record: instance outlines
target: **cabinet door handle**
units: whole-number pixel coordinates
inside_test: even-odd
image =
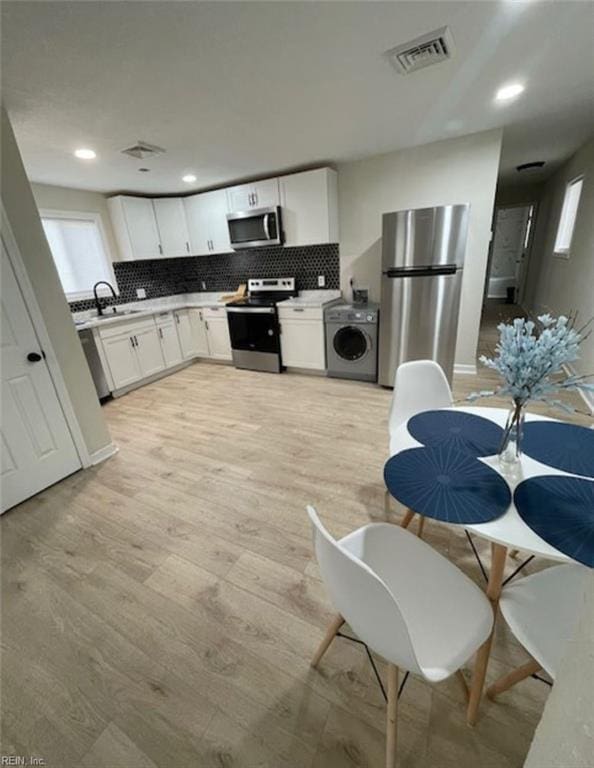
[[[207,331],[209,328],[209,326],[208,321],[205,321],[205,327]]]
[[[133,336],[136,347],[140,346],[139,345],[136,335]]]
[[[179,317],[177,313],[174,314],[176,321],[176,323],[179,324],[180,320],[179,321]]]
[[[161,327],[159,327],[159,334],[161,339],[163,339],[163,331]]]
[[[254,205],[257,205],[258,203],[258,195],[256,191],[254,194]]]
[[[162,256],[163,252],[163,249],[161,244],[159,242],[158,246],[159,252]]]
[[[293,308],[293,312],[303,312],[304,310],[304,308]]]
[[[130,337],[129,338],[132,347],[133,349],[135,345],[134,344],[134,340],[132,336]]]
[[[190,247],[189,242],[186,241],[186,247],[187,253],[190,253]]]

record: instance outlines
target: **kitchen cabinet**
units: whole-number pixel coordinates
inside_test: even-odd
[[[122,333],[111,337],[102,339],[103,348],[108,364],[113,381],[113,386],[116,390],[130,385],[142,378],[136,354],[132,335],[128,333]]]
[[[209,355],[212,359],[227,360],[232,360],[231,345],[226,312],[223,307],[217,308],[212,307],[203,310],[203,315],[205,322],[209,351]]]
[[[253,209],[277,206],[280,204],[279,185],[278,178],[273,178],[244,184],[232,187],[227,189],[227,197],[229,212],[241,212]]]
[[[152,200],[159,235],[162,255],[166,257],[177,257],[190,255],[190,247],[189,236],[183,200],[182,198],[157,198]]]
[[[182,355],[184,359],[189,359],[198,355],[198,348],[197,341],[194,336],[192,325],[190,319],[190,314],[188,309],[182,309],[172,312],[175,320]]]
[[[285,235],[285,246],[302,246],[338,242],[337,173],[328,167],[280,177],[280,194],[282,210],[282,224]]]
[[[225,189],[194,195],[184,198],[184,204],[190,242],[190,248],[192,255],[207,255],[221,253],[227,253],[231,251],[227,221],[227,201]]]
[[[284,366],[316,370],[322,370],[326,368],[323,312],[322,308],[278,307],[281,334],[280,338],[282,362]]]
[[[158,331],[153,319],[151,318],[151,324],[138,329],[134,334],[135,350],[137,356],[142,377],[144,378],[155,374],[165,369],[165,363],[161,347]]]
[[[188,310],[189,314],[191,330],[194,341],[197,356],[206,357],[210,356],[206,326],[206,321],[203,315],[203,310],[194,308]]]
[[[156,315],[155,318],[157,329],[160,339],[161,348],[166,368],[180,364],[183,360],[182,351],[174,317],[173,312],[163,312]]]
[[[162,251],[152,199],[120,195],[107,200],[108,205],[117,242],[123,259],[128,260],[151,259],[158,258],[162,255]]]
[[[161,349],[160,338],[153,316],[135,321],[119,324],[100,329],[99,335],[113,381],[113,389],[117,390],[130,385],[141,379],[151,376],[165,369],[165,360]]]

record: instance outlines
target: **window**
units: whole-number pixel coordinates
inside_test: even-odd
[[[60,278],[66,297],[70,301],[92,297],[92,288],[97,281],[105,280],[115,285],[114,274],[105,243],[99,215],[94,213],[42,211],[41,216],[43,226]]]
[[[572,238],[576,220],[578,207],[583,184],[583,176],[570,181],[566,188],[555,242],[554,251],[555,254],[568,257]]]

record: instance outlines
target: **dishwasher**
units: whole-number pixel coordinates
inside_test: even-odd
[[[80,341],[87,360],[99,400],[101,401],[108,397],[111,393],[97,348],[92,329],[87,329],[79,332]]]

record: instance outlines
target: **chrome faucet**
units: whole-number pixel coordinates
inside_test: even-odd
[[[93,287],[93,293],[98,315],[99,316],[103,315],[104,309],[97,294],[97,287],[102,284],[108,286],[111,291],[113,298],[117,300],[117,295],[114,288],[109,282],[105,281],[98,281]]]

